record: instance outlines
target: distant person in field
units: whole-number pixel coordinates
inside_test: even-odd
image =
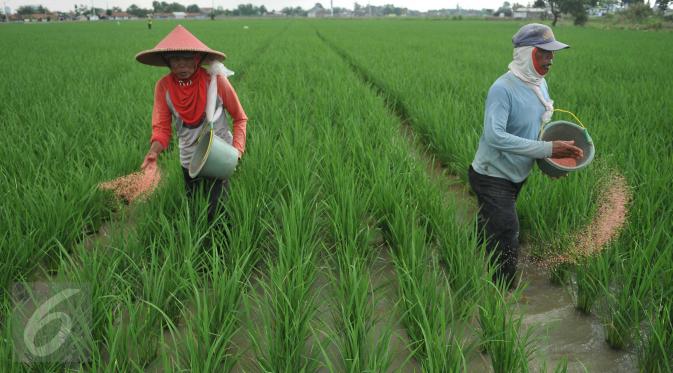
[[[570,47],[556,40],[552,31],[548,26],[534,23],[522,26],[513,37],[513,60],[509,65],[509,71],[498,78],[490,88],[486,99],[483,131],[474,160],[468,170],[469,182],[478,199],[479,209],[478,224],[481,238],[486,238],[487,252],[492,255],[495,272],[494,280],[505,281],[510,288],[516,286],[516,273],[519,250],[519,222],[516,209],[516,201],[522,186],[531,171],[535,159],[553,157],[581,158],[584,152],[571,141],[560,141],[546,142],[537,140],[541,124],[550,121],[553,111],[553,102],[550,97],[544,77],[549,73],[556,51]],[[539,201],[543,209],[545,201]]]
[[[150,29],[151,31],[152,25],[152,19],[153,18],[149,17],[147,19],[147,25],[148,29]]]
[[[233,135],[229,128],[224,111],[218,118],[214,118],[214,130],[216,135],[226,141],[238,150],[240,160],[245,148],[247,117],[235,91],[226,77],[234,73],[225,68],[221,63],[226,57],[223,53],[209,48],[183,27],[179,25],[152,49],[138,53],[135,58],[141,63],[153,66],[167,67],[170,71],[156,83],[152,116],[152,133],[149,150],[141,167],[155,166],[160,153],[168,148],[174,128],[177,135],[182,169],[187,195],[192,198],[198,189],[202,189],[209,197],[208,221],[212,222],[216,214],[218,201],[227,195],[228,181],[212,178],[190,177],[188,169],[196,144],[197,139],[203,128],[208,125],[205,113],[207,97],[207,88],[211,79],[211,74],[216,74],[217,84],[216,108],[223,107],[229,114],[233,123]],[[208,72],[201,64],[209,64]]]

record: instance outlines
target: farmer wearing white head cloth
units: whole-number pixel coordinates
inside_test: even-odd
[[[198,137],[204,127],[212,120],[215,134],[226,141],[238,150],[239,158],[243,155],[245,147],[247,117],[233,88],[226,77],[234,74],[220,63],[227,57],[221,52],[212,50],[179,24],[155,48],[138,53],[135,58],[143,64],[168,67],[170,71],[156,83],[152,116],[152,135],[150,141],[150,148],[140,168],[155,167],[158,155],[168,147],[173,131],[177,134],[181,161],[187,194],[191,197],[198,189],[202,189],[209,194],[208,220],[212,221],[215,216],[218,201],[227,191],[228,181],[212,178],[190,177],[188,170]],[[222,108],[228,112],[233,122],[233,136]],[[214,104],[210,111],[215,113],[212,118],[208,118],[207,107]],[[209,64],[208,71],[201,64]]]
[[[514,47],[513,60],[509,65],[509,71],[498,78],[489,90],[485,107],[484,128],[475,157],[468,171],[470,186],[477,196],[480,209],[478,221],[479,228],[485,238],[488,252],[492,254],[495,267],[495,279],[505,280],[511,288],[516,285],[515,278],[519,244],[519,223],[516,210],[516,200],[520,190],[531,170],[535,159],[553,157],[582,157],[582,150],[571,141],[560,141],[546,142],[537,140],[541,124],[550,121],[553,110],[553,102],[549,95],[544,77],[549,72],[555,52],[570,47],[556,40],[552,31],[548,26],[540,24],[529,24],[522,27],[514,36],[512,40]]]

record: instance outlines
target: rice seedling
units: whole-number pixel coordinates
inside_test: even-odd
[[[647,321],[648,327],[645,331],[646,335],[643,339],[643,343],[639,348],[639,367],[642,372],[669,372],[673,367],[673,359],[670,352],[673,347],[673,321],[671,317],[671,313],[670,302],[664,301],[659,308],[647,314]]]
[[[332,187],[329,194],[333,197],[326,201],[326,212],[329,217],[334,244],[333,251],[333,258],[328,258],[335,269],[333,274],[329,276],[333,285],[334,297],[334,329],[330,334],[335,336],[333,343],[337,344],[341,358],[340,365],[343,370],[349,372],[376,371],[386,371],[390,363],[390,328],[377,339],[373,335],[376,319],[374,312],[377,301],[374,297],[370,274],[370,265],[375,252],[370,243],[371,234],[369,224],[371,224],[369,217],[371,192],[356,199],[357,192],[365,186],[356,182],[353,165],[346,161],[346,167],[340,162],[329,163],[332,178],[324,183],[326,188]]]
[[[611,277],[611,251],[607,251],[599,255],[585,258],[583,258],[575,268],[575,286],[576,308],[585,314],[590,314],[594,305],[601,296],[603,288],[607,286]]]
[[[489,281],[482,292],[483,299],[479,306],[479,322],[481,333],[481,342],[483,347],[488,354],[495,372],[529,371],[528,362],[535,351],[532,328],[523,329],[522,324],[523,316],[515,314],[512,308],[515,300],[520,297],[521,287],[510,294],[506,294],[503,283],[495,284]]]
[[[632,342],[632,338],[637,335],[641,323],[645,317],[645,311],[651,303],[653,292],[653,285],[659,274],[663,272],[668,260],[668,255],[657,255],[658,248],[650,244],[641,248],[637,245],[633,245],[637,254],[630,260],[623,258],[616,269],[621,276],[617,277],[618,282],[609,284],[610,289],[605,289],[606,297],[606,315],[603,315],[605,319],[606,339],[610,346],[617,349],[622,349]]]

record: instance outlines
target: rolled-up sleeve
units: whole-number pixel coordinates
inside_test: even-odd
[[[232,120],[233,134],[233,145],[242,155],[245,151],[246,139],[246,129],[248,118],[242,106],[234,89],[226,77],[220,75],[218,78],[218,93],[224,105]]]

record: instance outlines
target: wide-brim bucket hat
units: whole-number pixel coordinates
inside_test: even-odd
[[[178,25],[152,49],[143,51],[137,54],[135,58],[138,62],[153,66],[167,66],[164,54],[175,52],[191,52],[209,55],[205,58],[213,58],[221,62],[227,57],[224,53],[211,49],[181,25]]]

